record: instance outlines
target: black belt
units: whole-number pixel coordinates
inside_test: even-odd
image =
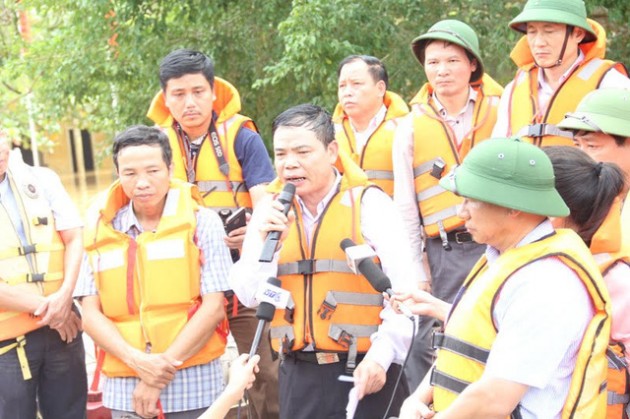
[[[469,232],[465,231],[453,231],[447,233],[447,237],[448,241],[456,242],[456,243],[460,244],[474,242],[472,235]]]
[[[346,361],[348,357],[347,352],[341,352],[337,353],[333,352],[311,352],[297,351],[293,351],[286,354],[286,358],[310,363],[319,364],[326,364],[339,362]],[[364,354],[359,354],[357,357],[357,363],[363,358]]]
[[[470,243],[474,243],[473,237],[470,232],[464,231],[458,230],[460,231],[452,231],[447,233],[447,240],[450,242],[454,242],[458,244]],[[434,239],[441,240],[440,235],[432,238]]]

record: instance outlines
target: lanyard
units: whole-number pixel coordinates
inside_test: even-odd
[[[186,164],[187,180],[191,183],[195,182],[196,175],[197,159],[204,140],[209,136],[214,154],[222,174],[229,180],[229,166],[226,160],[224,151],[217,132],[215,123],[215,119],[213,116],[208,131],[208,135],[205,135],[200,144],[193,144],[178,122],[174,121],[174,127],[180,143],[185,151],[186,159]],[[231,190],[231,185],[228,180],[229,186]]]

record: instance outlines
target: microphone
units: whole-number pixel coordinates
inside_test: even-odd
[[[346,253],[348,264],[354,273],[359,273],[363,275],[374,289],[379,292],[385,292],[391,297],[393,293],[390,280],[378,265],[376,265],[372,259],[376,254],[370,246],[366,245],[361,245],[357,246],[351,239],[347,238],[340,242],[341,249]],[[403,304],[399,304],[400,311],[409,318],[413,318],[413,314],[407,306]],[[369,252],[366,248],[370,248]]]
[[[271,262],[275,253],[281,235],[281,231],[270,231],[267,236],[264,243],[259,262]],[[284,215],[287,215],[291,206],[295,193],[295,185],[291,183],[286,183],[282,191],[277,198],[278,201],[283,204],[283,211]]]
[[[275,313],[276,305],[282,308],[286,307],[286,301],[290,295],[289,292],[280,288],[281,282],[278,278],[270,277],[257,295],[257,298],[260,302],[256,312],[256,316],[259,320],[255,334],[249,354],[250,358],[256,353],[261,339],[263,330],[266,323],[272,321]]]

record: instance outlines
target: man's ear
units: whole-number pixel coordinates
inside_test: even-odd
[[[584,39],[586,35],[586,31],[582,28],[578,27],[573,27],[573,36],[577,41],[579,44]]]
[[[327,149],[328,154],[331,158],[331,164],[335,164],[337,160],[339,152],[339,148],[338,143],[335,139],[332,142],[328,144]]]

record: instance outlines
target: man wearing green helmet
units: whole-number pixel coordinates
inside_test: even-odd
[[[413,54],[424,68],[428,80],[411,102],[413,112],[401,121],[395,135],[393,151],[394,173],[394,198],[401,212],[409,233],[416,262],[422,260],[423,237],[432,281],[432,293],[441,299],[451,303],[469,270],[483,252],[483,247],[474,242],[464,228],[462,220],[457,217],[457,211],[462,199],[438,186],[439,179],[454,165],[459,164],[473,146],[488,138],[496,120],[498,105],[502,90],[501,86],[484,72],[477,35],[471,27],[459,20],[443,20],[433,25],[429,30],[412,41]],[[435,320],[427,317],[422,320],[406,370],[410,387],[416,387],[430,368],[433,358],[430,337]],[[429,286],[422,277],[416,279],[421,282],[420,288],[428,290]]]
[[[616,163],[624,172],[626,176],[626,186],[623,192],[624,205],[622,215],[622,235],[625,246],[630,250],[630,202],[627,198],[629,189],[628,178],[630,174],[630,91],[614,89],[601,89],[587,94],[578,105],[575,112],[566,114],[565,119],[560,122],[558,126],[562,129],[573,131],[575,144],[597,161]]]
[[[581,98],[591,91],[600,88],[630,89],[630,80],[624,65],[604,59],[606,48],[606,32],[600,24],[586,17],[586,10],[583,0],[528,0],[522,12],[509,23],[513,30],[526,34],[517,43],[510,56],[519,68],[513,81],[507,85],[501,101],[497,123],[493,131],[493,137],[515,135],[526,139],[538,146],[557,145],[572,145],[572,134],[557,127],[566,112],[572,112]]]
[[[486,141],[474,148],[463,162],[440,181],[441,186],[465,198],[459,213],[476,242],[488,244],[487,250],[466,279],[448,315],[443,333],[435,333],[434,344],[438,350],[435,364],[420,386],[404,403],[399,418],[461,417],[466,418],[510,417],[519,418],[600,418],[605,416],[606,398],[605,386],[607,363],[605,354],[610,328],[610,306],[608,293],[598,268],[587,247],[573,230],[554,230],[549,217],[568,216],[569,210],[555,188],[553,168],[549,159],[541,149],[518,139],[499,138]]]

